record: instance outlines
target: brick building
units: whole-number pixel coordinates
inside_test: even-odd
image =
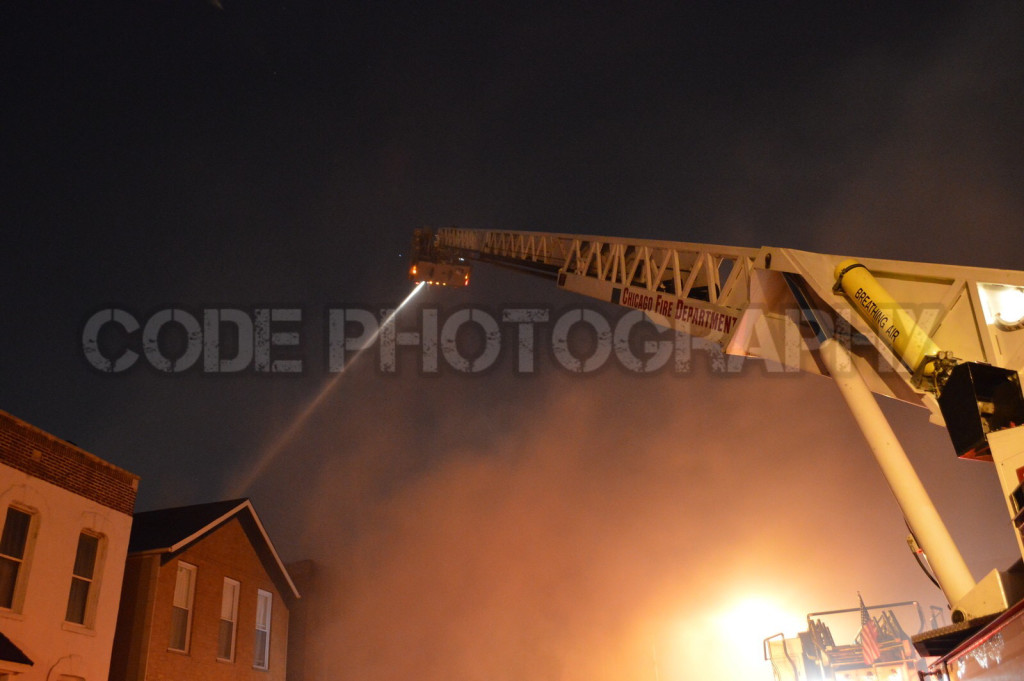
[[[0,412],[0,625],[0,680],[12,676],[25,681],[103,681],[107,679],[138,481],[138,477],[6,413]]]
[[[126,567],[109,681],[163,681],[168,680],[212,681],[216,679],[286,681],[289,612],[300,595],[249,500],[243,499],[139,513],[135,515]]]

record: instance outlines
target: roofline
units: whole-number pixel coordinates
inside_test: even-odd
[[[295,599],[301,598],[297,588],[264,527],[250,500],[247,498],[240,501],[237,506],[228,511],[190,535],[167,547],[157,548],[140,551],[133,551],[130,555],[142,555],[172,553],[179,551],[238,514],[244,509],[248,509],[280,572],[283,576]]]
[[[0,410],[0,416],[4,417],[58,445],[72,449],[81,454],[88,460],[100,466],[111,469],[131,479],[137,488],[140,476],[110,462],[84,449],[80,446],[67,440],[61,438],[17,416],[6,411]]]

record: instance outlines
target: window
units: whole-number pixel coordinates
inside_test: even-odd
[[[0,542],[0,607],[10,609],[19,610],[17,604],[19,589],[19,578],[24,580],[26,554],[32,517],[30,513],[8,506]]]
[[[78,624],[85,624],[90,596],[94,583],[94,578],[99,546],[99,537],[82,531],[79,536],[72,576],[70,592],[65,617],[66,621]]]
[[[171,620],[170,649],[184,652],[188,652],[196,575],[196,567],[188,563],[178,562],[177,569]]]
[[[258,590],[256,625],[254,647],[254,658],[253,667],[260,669],[268,669],[271,619],[272,593],[262,590]]]
[[[234,660],[234,652],[239,590],[239,582],[225,577],[223,585],[221,610],[217,654],[218,659],[229,661]]]

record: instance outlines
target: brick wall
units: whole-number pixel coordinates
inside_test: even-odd
[[[253,547],[239,520],[235,517],[177,555],[169,558],[159,568],[152,609],[146,681],[227,681],[285,681],[289,623],[289,603],[284,600]],[[168,650],[174,586],[179,560],[197,567],[190,641],[188,653]],[[235,657],[233,662],[217,661],[217,644],[224,576],[240,582]],[[269,663],[269,670],[253,669],[253,656],[257,594],[258,588],[273,593]]]
[[[151,628],[160,559],[159,554],[133,555],[127,558],[122,588],[116,630],[112,648],[111,664],[108,681],[143,680],[148,658],[151,635]]]
[[[129,515],[133,513],[138,486],[139,477],[115,466],[67,442],[53,436],[5,412],[0,411],[0,462],[112,509]]]

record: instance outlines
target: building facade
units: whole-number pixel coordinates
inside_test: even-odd
[[[19,681],[103,681],[107,680],[138,481],[138,477],[6,413],[0,412],[0,625],[0,679],[15,678]]]
[[[249,501],[243,499],[136,514],[127,558],[110,681],[213,681],[219,679],[273,681],[286,681],[289,612],[300,595]]]

